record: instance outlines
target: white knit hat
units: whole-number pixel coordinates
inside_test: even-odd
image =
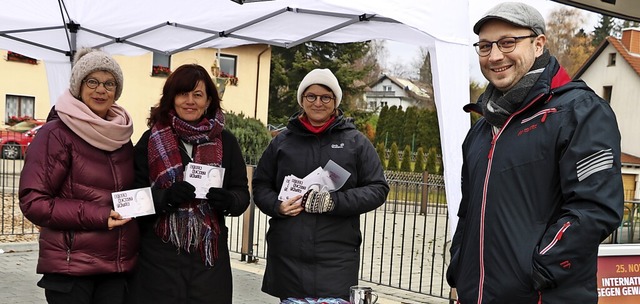
[[[123,90],[123,73],[118,63],[108,54],[98,50],[87,48],[83,48],[78,50],[74,58],[74,64],[71,72],[70,85],[70,91],[73,96],[81,100],[80,94],[82,82],[87,75],[97,71],[105,71],[111,73],[114,77],[117,84],[115,95],[115,100],[118,100]]]
[[[310,86],[314,84],[321,84],[326,86],[331,89],[331,90],[335,96],[336,104],[336,108],[339,106],[342,98],[342,91],[338,81],[334,74],[328,69],[314,69],[305,76],[299,86],[297,93],[297,101],[302,108],[302,95],[306,89]]]

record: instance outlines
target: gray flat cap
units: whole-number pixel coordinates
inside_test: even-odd
[[[492,19],[498,19],[519,26],[531,29],[536,35],[545,34],[545,22],[543,17],[538,10],[527,4],[518,2],[505,2],[495,6],[486,12],[484,16],[474,25],[473,30],[475,34],[479,34],[479,32],[484,23]]]

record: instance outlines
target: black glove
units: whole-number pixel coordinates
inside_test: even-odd
[[[535,259],[533,259],[532,268],[533,268],[532,277],[534,290],[540,291],[557,287],[557,285],[550,272],[546,269]]]
[[[208,192],[206,196],[210,206],[220,213],[224,215],[229,215],[229,210],[232,205],[234,198],[233,194],[229,191],[225,189],[221,188],[217,188],[211,187]]]
[[[189,183],[185,181],[179,181],[174,183],[168,188],[164,192],[163,198],[160,202],[159,207],[160,211],[165,212],[172,212],[176,210],[179,206],[182,203],[191,201],[195,199],[195,187]]]
[[[305,211],[309,213],[323,213],[332,211],[334,209],[335,205],[331,198],[329,192],[325,191],[318,191],[314,189],[310,189],[304,194],[302,198],[302,205]]]

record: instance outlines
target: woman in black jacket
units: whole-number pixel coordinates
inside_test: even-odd
[[[289,298],[338,298],[348,301],[350,286],[357,285],[361,239],[359,224],[360,215],[377,208],[384,203],[389,190],[379,158],[373,146],[367,138],[355,128],[354,124],[337,109],[342,99],[342,91],[336,78],[329,69],[315,69],[306,75],[299,86],[297,98],[302,110],[291,117],[286,130],[274,138],[261,157],[253,178],[254,201],[263,212],[272,217],[267,235],[268,248],[267,261],[262,290],[267,293],[285,300]],[[350,173],[344,185],[333,192],[311,190],[307,193],[284,200],[278,198],[285,176],[292,175],[303,178],[316,169],[324,166],[331,160]]]
[[[134,149],[135,161],[136,187],[147,187],[151,185],[156,215],[139,218],[142,240],[138,267],[132,285],[133,303],[231,303],[232,293],[232,283],[230,261],[227,243],[228,234],[225,222],[225,215],[237,216],[243,213],[249,205],[249,197],[246,168],[236,137],[224,129],[224,116],[221,109],[219,95],[211,78],[203,67],[193,64],[178,67],[167,79],[159,105],[152,110],[149,120],[149,130],[143,134]],[[195,187],[184,180],[185,167],[189,162],[225,168],[222,188],[210,188],[205,199],[196,199]]]

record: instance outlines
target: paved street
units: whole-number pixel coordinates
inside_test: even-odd
[[[5,252],[0,254],[0,304],[40,304],[45,302],[43,290],[35,285],[41,276],[34,273],[37,261],[37,243],[0,243],[0,249]],[[249,264],[240,261],[240,255],[231,253],[234,287],[234,304],[279,303],[278,299],[270,296],[260,291],[262,276],[264,269],[264,260]],[[418,294],[397,289],[374,285],[365,281],[360,284],[373,287],[380,295],[378,304],[416,304],[420,303],[447,304],[447,300],[432,298]]]

